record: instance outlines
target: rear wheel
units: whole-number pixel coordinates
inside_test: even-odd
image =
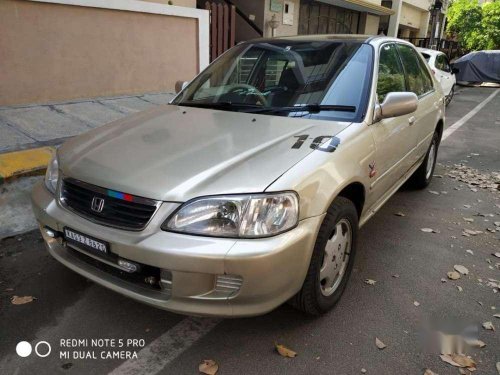
[[[411,177],[409,183],[414,187],[418,189],[423,189],[428,186],[431,181],[434,172],[439,144],[439,135],[436,131],[433,136],[432,140],[424,160],[420,166],[414,173]]]
[[[292,305],[310,315],[317,315],[327,312],[338,302],[345,288],[352,269],[356,247],[358,224],[358,216],[355,206],[349,199],[342,197],[337,197],[332,204],[326,214],[317,237],[307,275],[301,290],[290,301]]]

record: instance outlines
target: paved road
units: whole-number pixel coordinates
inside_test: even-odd
[[[458,327],[490,321],[498,327],[496,332],[480,329],[478,337],[488,345],[484,348],[467,350],[478,363],[477,374],[496,374],[495,363],[500,361],[500,320],[492,316],[500,312],[499,294],[486,284],[488,278],[500,279],[499,260],[490,254],[500,250],[500,232],[467,237],[461,235],[464,228],[484,231],[500,218],[500,194],[481,189],[474,193],[465,185],[446,176],[453,164],[462,162],[485,173],[500,169],[499,94],[468,122],[448,137],[441,148],[436,173],[444,177],[434,179],[429,189],[424,191],[400,190],[361,231],[359,248],[354,271],[343,298],[332,312],[320,318],[309,318],[285,305],[266,315],[257,318],[222,320],[188,318],[154,309],[127,299],[92,283],[68,270],[48,256],[36,231],[0,242],[0,374],[50,374],[59,373],[82,374],[106,374],[118,367],[115,373],[154,374],[198,374],[198,363],[205,359],[215,359],[220,366],[219,374],[360,374],[363,367],[370,374],[422,374],[427,367],[439,374],[458,374],[458,370],[440,361],[438,350],[424,344],[426,322],[454,322]],[[146,347],[138,356],[146,361],[139,367],[123,359],[59,359],[60,340],[74,338],[144,339]],[[493,89],[467,88],[460,91],[448,110],[448,126],[464,116],[492,93]],[[52,345],[52,353],[46,358],[31,357],[21,358],[15,354],[15,346],[22,339],[34,344],[44,339]],[[466,266],[471,273],[457,281],[440,282],[456,264]],[[280,357],[273,349],[274,342],[283,343],[299,353],[294,359]],[[9,302],[13,294],[20,296],[31,295],[37,298],[34,302],[17,306]],[[388,346],[383,351],[376,348],[375,336]],[[423,227],[436,229],[440,233],[423,233]],[[363,282],[367,278],[377,280],[374,286]],[[395,212],[404,212],[406,217],[395,216]],[[464,217],[473,218],[474,222],[465,222]],[[70,350],[85,351],[82,347]]]

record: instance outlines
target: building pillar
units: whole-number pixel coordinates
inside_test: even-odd
[[[387,36],[393,37],[397,37],[398,32],[401,13],[403,0],[393,0],[392,3],[392,9],[394,12],[394,14],[390,16],[389,21],[388,31],[388,35]]]
[[[421,17],[421,22],[419,26],[418,34],[418,38],[426,38],[427,36],[430,19],[431,13],[430,11],[425,11],[427,12],[422,12]]]

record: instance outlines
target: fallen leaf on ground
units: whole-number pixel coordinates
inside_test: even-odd
[[[462,292],[463,290],[464,289],[460,286],[456,286],[459,292]]]
[[[371,279],[365,279],[364,282],[369,285],[375,285],[376,283],[376,281]]]
[[[500,373],[500,362],[497,362],[496,364],[496,368],[499,375]]]
[[[286,357],[292,358],[297,356],[297,353],[286,347],[280,344],[275,344],[275,347],[278,352],[281,356]]]
[[[20,305],[24,304],[29,303],[36,299],[35,297],[29,296],[24,296],[20,297],[15,295],[11,298],[11,303],[15,305]]]
[[[467,268],[462,265],[454,265],[454,269],[458,272],[464,275],[467,275],[469,272]]]
[[[420,303],[418,301],[414,301],[413,304],[418,307],[419,305],[420,307]]]
[[[439,195],[439,192],[435,191],[429,190],[429,193],[436,195]]]
[[[438,374],[429,369],[426,369],[423,375],[438,375]]]
[[[487,330],[490,330],[495,331],[495,328],[492,322],[491,321],[487,321],[487,322],[482,323],[483,328]]]
[[[386,346],[380,339],[376,338],[375,339],[375,343],[377,347],[377,348],[381,350],[386,348]]]
[[[395,216],[404,217],[405,217],[405,214],[401,212],[396,212],[398,213],[394,213]]]
[[[398,278],[401,276],[399,274],[395,274],[391,276],[394,278]]]
[[[482,348],[486,346],[486,344],[482,341],[477,339],[473,339],[467,340],[466,338],[465,342],[469,345],[475,347],[477,347]]]
[[[474,255],[473,251],[469,249],[467,249],[466,252],[472,255]]]
[[[213,360],[203,360],[201,364],[200,362],[199,368],[199,372],[204,374],[211,375],[215,375],[217,372],[219,367],[218,367],[217,363]]]
[[[434,229],[430,228],[421,228],[421,231],[427,233],[437,233]]]
[[[440,358],[445,362],[454,366],[458,367],[471,368],[475,369],[476,365],[475,361],[468,357],[464,355],[456,354],[449,354],[451,355],[445,354],[447,355],[440,355]]]
[[[463,217],[464,221],[469,222],[474,222],[474,219],[472,218],[468,218],[464,217],[464,219]]]
[[[500,318],[500,314],[494,314],[493,316],[497,318]]]
[[[461,277],[459,273],[455,271],[452,271],[447,273],[448,278],[452,280],[456,280],[460,278]]]
[[[361,371],[361,373],[365,374],[367,371],[366,369],[362,368]]]
[[[445,278],[441,278],[441,282],[444,283],[448,282],[447,281]]]
[[[500,252],[496,252],[496,253],[491,254],[498,258],[500,258]]]

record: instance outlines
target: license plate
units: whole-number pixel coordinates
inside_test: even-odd
[[[85,250],[89,250],[95,253],[102,255],[107,255],[109,250],[109,243],[102,241],[69,228],[64,228],[64,236],[66,241],[70,244],[72,243],[81,248]]]

